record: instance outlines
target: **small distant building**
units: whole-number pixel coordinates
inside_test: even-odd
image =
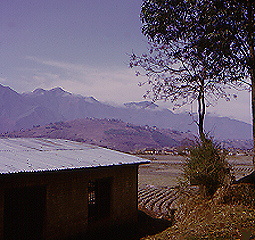
[[[8,138],[10,139],[0,139],[0,239],[24,239],[24,236],[29,236],[29,239],[66,239],[83,233],[96,231],[99,229],[110,228],[114,226],[134,226],[137,221],[138,168],[139,164],[148,162],[147,160],[115,151],[81,143],[65,140]]]
[[[178,149],[176,148],[166,148],[164,149],[163,150],[164,154],[167,155],[172,155],[172,156],[180,154],[178,153]]]
[[[147,148],[143,149],[143,154],[149,154],[150,155],[159,154],[159,150],[154,148]]]

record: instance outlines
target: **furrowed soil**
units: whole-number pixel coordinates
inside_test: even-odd
[[[174,187],[178,184],[178,180],[181,176],[182,169],[182,165],[185,161],[185,157],[181,156],[161,155],[140,155],[139,157],[145,158],[151,160],[150,164],[141,165],[139,168],[139,186],[150,185],[161,187]],[[246,175],[247,175],[253,171],[252,156],[229,156],[228,161],[231,165],[235,176],[237,180]]]
[[[225,189],[221,190],[221,200],[214,199],[206,200],[200,197],[196,187],[186,190],[178,187],[178,181],[182,172],[182,165],[185,159],[181,156],[157,155],[140,156],[151,160],[151,164],[141,165],[139,168],[139,196],[138,194],[139,208],[146,214],[154,219],[168,220],[171,226],[166,228],[161,232],[154,235],[146,231],[146,226],[141,239],[200,239],[255,239],[255,189],[251,185],[247,185],[234,186],[230,189]],[[232,171],[237,180],[253,171],[252,160],[252,156],[232,156],[227,159],[232,167]]]

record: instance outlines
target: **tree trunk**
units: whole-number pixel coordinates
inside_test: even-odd
[[[201,142],[205,142],[206,138],[204,131],[204,127],[205,113],[206,106],[205,103],[204,95],[204,91],[203,87],[201,87],[199,92],[198,101],[198,125],[199,135]]]
[[[253,166],[255,169],[255,76],[254,72],[255,72],[253,69],[253,75],[251,75],[252,89],[252,116],[253,132]]]
[[[248,9],[247,7],[248,15],[248,34],[249,54],[249,73],[251,78],[252,92],[252,109],[253,129],[253,164],[255,168],[255,59],[254,40],[253,36],[254,32],[254,6],[251,5],[254,4],[252,0],[248,0],[247,3]]]

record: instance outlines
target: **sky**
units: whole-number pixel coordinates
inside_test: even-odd
[[[5,0],[0,2],[0,25],[1,29],[0,38],[0,83],[9,86],[17,92],[25,92],[32,91],[38,88],[49,89],[56,87],[61,87],[67,91],[85,96],[92,96],[100,101],[118,105],[132,101],[144,101],[143,96],[147,89],[146,86],[140,88],[138,84],[144,80],[136,76],[133,69],[129,68],[129,54],[133,52],[140,54],[147,51],[147,41],[141,32],[141,23],[139,18],[141,2],[140,0],[49,0]],[[208,108],[208,113],[235,118],[247,122],[251,122],[250,105],[250,92],[240,92],[237,99],[228,102],[220,101],[213,107]],[[158,105],[172,109],[171,102],[157,102]],[[196,106],[189,106],[174,111],[177,112],[194,110]]]

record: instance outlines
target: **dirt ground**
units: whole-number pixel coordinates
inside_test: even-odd
[[[138,180],[139,182],[139,186],[151,185],[157,187],[172,187],[177,186],[178,180],[181,176],[182,169],[182,165],[185,160],[185,158],[181,156],[161,155],[140,155],[139,157],[147,158],[152,162],[149,164],[140,165],[139,170],[139,176]],[[246,175],[247,175],[253,171],[252,162],[252,156],[229,156],[228,160],[233,170],[233,172],[237,180]]]

